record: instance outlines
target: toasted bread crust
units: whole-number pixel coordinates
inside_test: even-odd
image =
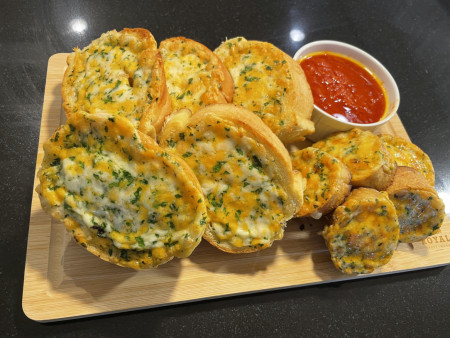
[[[387,193],[368,188],[359,188],[352,191],[344,203],[333,212],[333,224],[325,227],[322,233],[334,264],[337,269],[346,274],[370,273],[376,268],[389,262],[396,248],[399,236],[399,225],[396,215],[395,207],[389,199]]]
[[[166,81],[163,60],[160,52],[149,54],[148,58],[153,61],[150,83],[154,85],[149,87],[147,97],[149,94],[153,98],[152,103],[142,115],[138,128],[142,132],[154,138],[156,137],[152,135],[152,128],[156,129],[154,134],[158,135],[162,128],[165,120],[172,112],[172,106],[167,86],[166,85]]]
[[[291,57],[270,43],[258,41],[248,41],[244,38],[238,37],[223,42],[215,51],[232,75],[235,85],[235,94],[233,98],[233,103],[245,107],[257,114],[285,144],[303,140],[305,135],[311,135],[314,131],[314,124],[310,120],[313,107],[313,98],[310,88],[303,71],[298,63],[294,61]]]
[[[159,266],[175,257],[187,257],[199,243],[204,231],[207,217],[206,208],[199,183],[189,166],[181,158],[169,154],[159,147],[153,139],[135,129],[127,119],[103,113],[92,114],[80,113],[73,113],[69,116],[68,123],[57,130],[50,140],[44,144],[45,156],[38,174],[41,183],[36,190],[40,197],[43,209],[57,219],[62,221],[75,240],[89,251],[104,260],[121,266],[142,269]],[[170,216],[170,230],[166,217],[174,209],[179,209],[181,216]],[[178,191],[179,196],[173,199],[173,190]],[[153,191],[158,191],[158,197],[153,197]]]
[[[392,155],[398,166],[406,166],[411,167],[421,172],[431,185],[434,186],[435,182],[435,172],[431,161],[428,155],[424,152],[416,145],[401,138],[391,135],[383,134],[379,136],[388,151]]]
[[[392,184],[386,190],[395,206],[400,225],[400,241],[410,243],[422,240],[438,231],[443,221],[445,214],[445,207],[443,202],[439,197],[436,191],[419,171],[411,167],[399,166]]]
[[[342,203],[350,192],[351,187],[350,183],[351,179],[351,174],[347,166],[337,159],[327,153],[313,147],[309,147],[291,153],[293,169],[300,171],[302,175],[306,180],[306,187],[303,193],[304,198],[302,207],[297,213],[296,217],[312,217],[317,219],[333,210]]]
[[[193,168],[203,187],[203,191],[209,202],[208,214],[212,222],[205,231],[204,238],[221,250],[231,253],[245,253],[257,251],[271,246],[274,240],[282,238],[286,221],[294,216],[302,201],[302,188],[293,184],[296,179],[292,170],[292,164],[286,149],[280,141],[260,119],[246,109],[229,104],[216,104],[204,108],[191,116],[188,110],[181,111],[170,116],[162,132],[160,144],[170,147],[184,157]],[[256,233],[247,238],[252,244],[237,242],[240,232],[247,227]],[[259,208],[257,226],[250,219],[254,210],[255,197],[259,204],[264,200],[264,208]],[[278,200],[273,196],[269,198],[265,189],[273,189],[270,194],[282,194],[282,201]],[[222,183],[229,186],[230,194],[219,192]],[[206,144],[193,143],[206,137],[213,141]],[[271,214],[277,221],[272,220],[265,211],[266,207],[273,210]],[[256,228],[267,235],[265,239],[259,237]],[[267,177],[264,182],[254,181],[257,177]],[[246,188],[247,178],[251,184]],[[221,214],[225,208],[227,213]],[[244,218],[249,220],[244,222]]]
[[[217,56],[210,50],[202,44],[193,40],[182,37],[174,37],[161,42],[159,49],[163,56],[168,89],[174,110],[185,108],[189,109],[194,112],[203,107],[210,104],[231,102],[234,91],[234,83],[228,70]]]
[[[369,131],[364,131],[356,128],[349,131],[337,133],[311,145],[322,150],[337,158],[347,165],[352,175],[352,179],[351,183],[353,186],[370,187],[379,190],[384,190],[391,184],[395,174],[396,168],[396,163],[379,138]]]
[[[133,123],[134,127],[139,128],[142,132],[154,137],[161,127],[165,118],[171,111],[171,104],[167,97],[168,93],[165,82],[164,70],[161,56],[157,51],[157,43],[150,32],[141,28],[130,29],[126,28],[119,32],[113,30],[106,33],[81,50],[77,48],[67,58],[68,67],[63,77],[62,88],[63,106],[68,117],[72,112],[83,111],[90,113],[105,112],[126,117]]]

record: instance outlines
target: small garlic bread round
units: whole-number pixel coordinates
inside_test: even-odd
[[[419,148],[418,146],[399,137],[386,134],[379,135],[388,152],[392,155],[398,166],[405,166],[414,168],[424,175],[424,176],[433,187],[435,183],[435,172],[431,161],[428,155]]]
[[[235,88],[233,103],[245,107],[260,117],[267,126],[286,144],[304,140],[304,136],[312,134],[314,130],[314,123],[310,120],[313,108],[313,96],[305,75],[300,65],[288,55],[270,43],[258,41],[247,41],[243,36],[224,41],[215,51],[230,72],[234,82]]]
[[[351,185],[356,186],[368,187],[380,190],[384,190],[391,184],[395,174],[396,168],[396,164],[394,160],[383,144],[379,137],[368,131],[364,131],[356,128],[349,131],[337,133],[311,145],[328,153],[343,162],[350,170],[352,176]]]
[[[37,187],[43,209],[57,219],[62,221],[75,240],[89,251],[106,261],[122,266],[137,269],[155,267],[176,257],[187,257],[200,242],[207,222],[207,213],[200,185],[191,169],[183,160],[159,147],[153,139],[135,129],[129,120],[122,117],[103,113],[91,114],[78,112],[70,114],[67,123],[59,128],[44,146],[45,155],[38,176],[41,184]]]
[[[221,250],[231,253],[245,253],[257,251],[271,246],[274,240],[282,238],[286,221],[293,217],[302,201],[301,179],[293,173],[291,161],[288,153],[281,142],[259,118],[246,109],[229,104],[216,104],[204,108],[191,115],[188,110],[183,110],[170,117],[162,131],[160,144],[169,148],[181,155],[194,171],[201,184],[208,208],[208,215],[211,222],[206,229],[204,238]]]
[[[443,202],[439,197],[435,189],[429,183],[425,177],[416,169],[404,166],[399,166],[393,182],[386,190],[395,207],[400,227],[400,234],[399,241],[410,243],[422,240],[438,231],[444,219],[445,213],[445,207]]]
[[[172,110],[165,80],[164,68],[162,58],[157,49],[157,44],[150,31],[140,28],[131,29],[127,28],[119,32],[113,30],[103,34],[89,45],[81,50],[77,48],[67,58],[68,67],[63,77],[62,86],[63,105],[67,116],[73,112],[84,111],[90,113],[103,112],[128,118],[137,129],[153,137],[161,128],[166,117]]]
[[[327,153],[312,147],[309,147],[290,153],[293,169],[299,171],[306,180],[305,190],[303,192],[303,205],[296,215],[298,217],[312,217],[318,220],[323,215],[328,213],[344,202],[345,198],[350,192],[351,187],[350,183],[351,179],[351,175],[347,166],[337,159]]]
[[[346,274],[355,274],[370,273],[375,269],[389,262],[397,246],[399,235],[399,226],[394,205],[389,199],[387,193],[368,188],[359,188],[352,191],[344,203],[333,212],[333,224],[324,228],[322,235],[330,252],[332,261],[337,269]]]
[[[229,72],[218,57],[210,50],[202,44],[193,40],[182,37],[175,37],[161,41],[159,49],[163,59],[167,85],[173,108],[175,111],[183,108],[187,108],[194,112],[203,107],[210,104],[231,102],[234,91],[234,84]]]

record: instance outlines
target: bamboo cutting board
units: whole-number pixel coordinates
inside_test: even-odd
[[[41,209],[38,194],[33,192],[23,292],[23,310],[29,318],[39,321],[51,321],[140,309],[190,301],[270,290],[368,277],[411,270],[440,266],[450,263],[450,222],[446,216],[440,233],[416,244],[400,244],[390,262],[370,275],[354,276],[345,276],[334,268],[323,240],[318,234],[323,226],[323,222],[310,219],[295,219],[289,222],[283,240],[275,242],[271,248],[253,254],[232,255],[220,251],[203,241],[189,258],[172,260],[156,269],[140,271],[119,267],[99,259],[73,242],[62,224],[54,220]],[[42,145],[65,120],[64,112],[61,106],[61,82],[68,54],[55,54],[49,60],[36,168],[38,171],[43,157]],[[400,120],[396,115],[381,131],[409,139]]]

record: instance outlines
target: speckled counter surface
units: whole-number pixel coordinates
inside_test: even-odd
[[[48,57],[56,53],[69,52],[75,45],[82,47],[105,31],[126,27],[143,27],[149,29],[158,41],[180,35],[194,39],[213,49],[227,37],[244,36],[249,39],[270,41],[291,55],[302,45],[313,40],[328,39],[344,41],[362,48],[382,62],[398,82],[401,98],[399,114],[411,139],[431,156],[436,172],[436,190],[450,207],[450,4],[446,1],[366,1],[241,1],[181,1],[139,1],[127,2],[105,1],[28,1],[1,1],[0,22],[0,172],[0,336],[209,336],[450,336],[450,267],[432,269],[354,281],[255,294],[79,320],[45,324],[36,323],[26,317],[21,308],[23,279],[34,170]]]

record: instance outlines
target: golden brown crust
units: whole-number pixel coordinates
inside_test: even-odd
[[[285,197],[280,205],[272,207],[282,209],[282,215],[277,215],[280,219],[279,227],[264,244],[236,245],[228,241],[236,238],[225,239],[220,237],[219,233],[223,232],[223,225],[210,223],[204,234],[204,238],[223,251],[231,253],[242,253],[258,251],[270,246],[274,240],[282,238],[284,223],[294,215],[297,209],[302,202],[302,192],[303,188],[292,170],[292,165],[287,151],[281,142],[259,118],[244,108],[228,104],[216,104],[204,108],[191,116],[189,110],[182,110],[170,116],[162,131],[160,144],[167,146],[172,145],[174,150],[185,157],[187,162],[192,166],[203,187],[203,191],[210,203],[209,215],[213,223],[215,215],[215,207],[222,208],[222,201],[217,201],[223,197],[223,205],[229,215],[234,216],[228,225],[232,230],[238,226],[241,212],[234,204],[249,203],[243,208],[250,209],[259,187],[255,186],[249,191],[245,191],[241,180],[246,177],[245,171],[251,171],[255,166],[255,161],[273,183],[279,186]],[[225,185],[229,183],[231,194],[225,196],[215,193],[210,196],[210,191],[217,191],[209,184],[223,180]],[[209,144],[196,148],[197,144],[191,143],[207,134],[215,140],[211,149]],[[244,144],[239,144],[244,140],[251,150],[250,154],[244,155]],[[242,167],[233,167],[236,163],[250,160],[249,165],[244,163]],[[207,158],[201,157],[202,149],[209,149]],[[237,176],[230,181],[228,177],[222,175],[232,173]],[[254,217],[245,213],[249,211],[242,209],[242,217]],[[220,168],[229,165],[230,169],[225,172]],[[224,129],[226,136],[220,134]],[[225,148],[229,142],[233,144]],[[257,174],[254,170],[253,177]]]
[[[379,136],[387,149],[392,155],[398,166],[406,166],[411,167],[421,172],[431,185],[434,186],[435,182],[435,174],[433,166],[429,156],[416,145],[401,138],[391,135],[383,134]]]
[[[296,217],[312,217],[317,219],[333,210],[342,203],[350,192],[351,187],[350,183],[351,179],[351,174],[347,166],[337,159],[330,155],[318,149],[312,147],[308,147],[291,153],[292,164],[294,170],[299,170],[306,180],[306,186],[303,194],[304,198],[302,207],[297,213]]]
[[[326,152],[342,161],[349,169],[352,175],[352,179],[351,184],[354,186],[371,187],[378,190],[384,190],[391,184],[395,174],[396,168],[396,163],[379,138],[369,131],[363,131],[356,128],[349,131],[337,133],[328,137],[325,139],[315,143],[312,146]]]
[[[167,154],[153,139],[133,128],[130,122],[124,118],[107,114],[72,113],[66,125],[60,127],[48,142],[44,144],[45,155],[38,175],[41,183],[36,190],[40,197],[43,209],[64,223],[67,229],[77,242],[91,252],[102,259],[121,266],[141,269],[158,266],[176,257],[187,257],[199,243],[206,224],[206,208],[199,183],[189,166],[179,156]],[[170,232],[166,230],[169,226],[162,216],[174,209],[178,207],[182,216],[171,216]],[[128,221],[139,224],[137,230],[128,228]],[[158,200],[150,196],[152,191],[158,191]],[[174,188],[180,195],[174,199],[172,192]],[[67,175],[74,176],[67,181],[60,178]],[[91,188],[90,180],[95,181],[96,189]],[[102,191],[101,199],[97,198],[98,191]],[[74,179],[78,180],[76,184],[71,183]],[[151,236],[157,236],[152,241]],[[64,171],[63,176],[58,173]]]
[[[233,98],[234,104],[243,106],[256,113],[285,144],[303,140],[305,135],[311,135],[314,131],[314,124],[310,120],[313,107],[313,100],[311,91],[303,71],[298,63],[294,61],[291,57],[270,43],[258,41],[248,41],[244,38],[238,37],[223,42],[215,51],[230,72],[235,84],[235,94]]]
[[[392,183],[386,190],[389,194],[393,193],[398,190],[405,189],[420,189],[432,193],[436,194],[436,190],[431,186],[424,176],[419,173],[416,169],[410,167],[404,166],[399,166],[395,175]]]
[[[144,49],[156,50],[157,48],[157,43],[150,31],[146,29],[142,28],[125,28],[120,32],[124,33],[124,35],[128,34],[135,35],[144,45]]]
[[[229,72],[218,57],[210,50],[202,44],[193,40],[182,37],[174,37],[161,42],[159,49],[163,56],[167,82],[174,110],[185,108],[189,109],[194,112],[203,107],[210,104],[231,102],[234,91],[234,84]]]
[[[67,58],[68,67],[63,77],[62,88],[63,106],[68,117],[72,112],[85,111],[90,113],[105,112],[126,117],[132,122],[134,126],[150,136],[154,137],[161,127],[165,118],[171,111],[171,104],[167,97],[167,91],[161,55],[157,53],[157,43],[150,32],[141,28],[130,29],[126,28],[119,32],[113,30],[103,34],[82,50],[76,48]]]
[[[445,206],[435,190],[421,173],[412,167],[399,166],[392,184],[386,190],[396,209],[400,225],[400,241],[410,243],[422,240],[438,231],[443,221],[445,214]]]
[[[148,135],[153,136],[151,133],[153,127],[157,136],[161,130],[165,120],[172,112],[172,105],[169,96],[168,87],[167,89],[163,62],[161,54],[158,52],[148,52],[147,58],[153,62],[150,83],[154,84],[149,89],[149,93],[154,99],[155,103],[150,105],[141,118],[138,129],[142,132]]]

